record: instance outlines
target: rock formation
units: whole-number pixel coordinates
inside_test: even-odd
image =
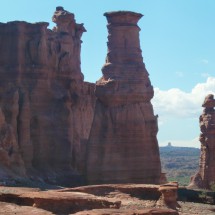
[[[30,213],[31,214],[69,214],[92,215],[90,214],[99,215],[134,215],[132,214],[141,215],[150,215],[154,214],[159,215],[178,215],[179,213],[175,210],[169,209],[165,207],[163,208],[155,208],[155,202],[160,198],[156,194],[160,195],[158,189],[158,185],[143,185],[131,184],[127,185],[114,185],[86,186],[56,190],[41,191],[40,189],[31,188],[9,187],[0,187],[0,214],[22,214],[26,215]]]
[[[215,155],[214,157],[215,149],[215,111],[214,106],[215,108],[215,102],[214,95],[210,94],[205,98],[203,105],[201,106],[204,107],[203,113],[200,117],[199,119],[201,132],[199,140],[200,140],[201,144],[201,152],[200,156],[199,169],[198,171],[191,179],[190,187],[205,188],[210,189],[213,184],[214,186],[215,182]]]
[[[169,182],[171,183],[164,184],[159,187],[159,190],[162,194],[160,198],[157,202],[156,205],[159,207],[165,207],[170,208],[175,210],[180,208],[180,206],[177,202],[178,194],[177,195],[178,189],[178,183],[176,182]]]
[[[154,116],[152,105],[150,101],[153,96],[153,88],[151,84],[142,58],[139,39],[139,33],[140,29],[137,25],[138,20],[143,16],[133,12],[121,11],[119,12],[104,13],[108,21],[108,52],[105,64],[102,69],[103,76],[96,84],[95,94],[98,99],[96,103],[94,118],[87,147],[87,179],[89,184],[110,183],[153,183],[157,184],[160,182],[161,168],[158,145],[156,135],[158,131],[157,120],[157,116]]]
[[[27,175],[33,177],[44,178],[50,182],[55,183],[74,184],[74,175],[83,174],[84,167],[83,162],[83,156],[86,143],[88,138],[93,117],[95,100],[94,93],[94,84],[87,83],[83,81],[80,65],[81,35],[86,31],[82,24],[77,24],[72,13],[65,10],[61,7],[57,7],[52,19],[57,25],[53,30],[47,29],[48,23],[43,22],[31,24],[26,22],[17,21],[5,23],[0,23],[0,73],[1,77],[0,82],[0,107],[2,111],[0,113],[0,135],[1,165],[5,166],[1,170],[0,176],[8,177],[19,168],[21,175]]]

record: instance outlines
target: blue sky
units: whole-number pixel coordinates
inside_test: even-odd
[[[1,6],[0,22],[6,22],[16,20],[24,20],[30,22],[34,22],[45,21],[50,23],[50,29],[55,25],[50,21],[56,6],[62,6],[67,10],[74,13],[78,23],[84,23],[87,32],[83,35],[82,54],[82,70],[86,81],[94,82],[101,77],[101,68],[105,62],[107,37],[106,20],[102,13],[109,11],[126,10],[138,12],[144,14],[144,17],[140,20],[139,25],[141,29],[140,38],[144,61],[147,69],[150,75],[151,82],[155,89],[155,96],[152,101],[155,109],[155,114],[159,114],[159,128],[158,139],[160,145],[166,145],[170,140],[173,145],[191,146],[200,147],[198,140],[199,132],[198,118],[202,111],[201,104],[207,93],[215,93],[215,12],[215,0],[93,0],[89,1],[83,0],[39,0],[35,1],[27,0],[8,0],[6,1],[0,0]]]

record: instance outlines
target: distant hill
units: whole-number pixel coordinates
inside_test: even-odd
[[[178,181],[181,185],[188,185],[190,180],[190,177],[195,174],[198,168],[199,163],[200,149],[196,148],[188,147],[175,147],[170,145],[172,144],[168,144],[168,146],[162,147],[160,147],[160,153],[162,168],[162,172],[166,173],[167,178],[169,181],[174,180]]]

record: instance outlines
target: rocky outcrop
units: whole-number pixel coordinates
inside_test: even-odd
[[[177,210],[172,210],[165,208],[155,208],[155,201],[160,197],[153,193],[159,193],[157,185],[139,185],[135,184],[123,185],[118,185],[115,184],[111,185],[102,185],[81,187],[56,190],[42,191],[38,189],[26,188],[0,187],[0,201],[5,202],[2,206],[8,203],[8,207],[17,208],[19,210],[24,212],[27,208],[32,212],[34,207],[38,213],[43,210],[45,214],[51,212],[55,214],[126,214],[149,214],[167,214],[172,215],[178,214]],[[5,214],[6,209],[4,206],[0,211]],[[18,206],[13,205],[10,203],[16,204]]]
[[[189,187],[198,188],[205,188],[210,189],[212,185],[213,186],[214,186],[215,180],[215,161],[214,157],[215,149],[215,111],[214,106],[215,108],[215,102],[214,95],[210,94],[205,98],[203,105],[201,106],[204,107],[203,113],[200,117],[199,119],[201,132],[199,140],[200,140],[201,144],[201,152],[200,156],[199,169],[197,173],[191,178],[191,182],[189,186]]]
[[[110,215],[135,215],[133,214],[138,215],[178,215],[180,214],[176,211],[168,209],[161,209],[156,208],[152,209],[144,209],[138,210],[130,209],[132,210],[126,209],[117,209],[119,210],[113,209],[97,209],[85,211],[80,211],[82,212],[75,213],[75,215]]]
[[[165,207],[170,208],[175,210],[180,208],[180,206],[177,202],[178,194],[177,195],[178,189],[178,183],[176,182],[169,182],[171,183],[164,184],[159,187],[159,190],[161,193],[162,194],[160,198],[156,203],[157,207]]]
[[[9,177],[9,172],[17,172],[21,175],[26,174],[34,178],[44,178],[52,183],[63,183],[68,185],[75,183],[74,177],[84,173],[83,156],[85,147],[89,134],[93,117],[95,100],[94,93],[94,84],[84,82],[80,66],[81,37],[82,33],[86,31],[82,24],[77,24],[72,13],[65,10],[61,7],[57,7],[52,19],[56,24],[53,30],[47,29],[48,23],[42,22],[32,24],[18,21],[6,23],[0,23],[0,73],[1,77],[0,84],[0,105],[2,112],[0,112],[1,117],[0,136],[1,163],[4,167],[1,174]]]
[[[137,13],[131,12],[121,11],[119,12],[104,13],[108,21],[108,52],[105,64],[102,69],[103,76],[96,84],[95,94],[98,99],[96,103],[94,118],[87,147],[87,179],[89,184],[112,183],[153,183],[157,184],[160,182],[161,168],[158,145],[156,135],[158,131],[157,118],[154,114],[152,105],[150,101],[153,96],[153,88],[151,84],[142,58],[139,39],[139,33],[140,29],[137,25],[138,20],[143,16]]]

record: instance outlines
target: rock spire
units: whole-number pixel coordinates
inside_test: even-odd
[[[199,169],[198,171],[191,179],[190,187],[204,188],[209,189],[215,184],[215,155],[214,157],[215,149],[215,102],[214,95],[212,94],[208,94],[210,95],[207,95],[202,105],[202,107],[204,107],[203,113],[200,117],[199,120],[201,133],[199,139],[201,143],[201,151],[199,165]]]
[[[98,99],[96,105],[94,118],[87,148],[87,179],[89,184],[108,183],[153,183],[157,184],[160,182],[161,168],[157,138],[156,137],[158,131],[157,122],[157,116],[154,115],[152,105],[150,101],[153,96],[153,88],[150,82],[148,73],[144,65],[140,47],[139,34],[140,29],[137,24],[138,20],[142,17],[142,14],[126,11],[113,12],[105,13],[108,23],[107,27],[108,29],[108,51],[105,64],[102,69],[103,77],[96,82],[95,94]]]

